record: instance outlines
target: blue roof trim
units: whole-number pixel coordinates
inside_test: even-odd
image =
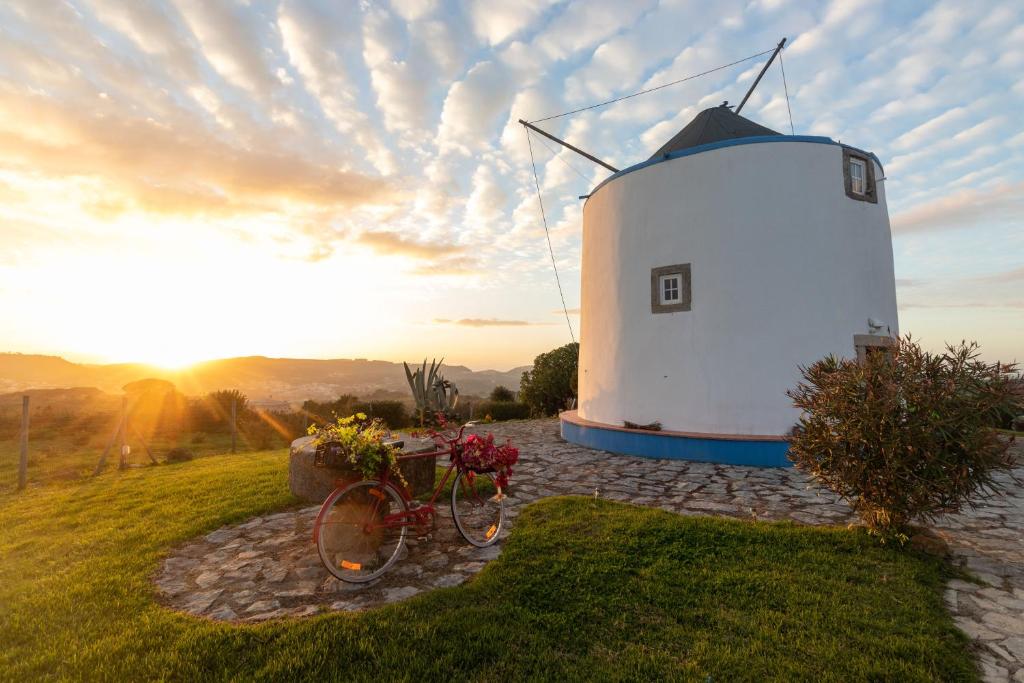
[[[884,175],[884,168],[881,162],[875,154],[835,141],[828,137],[820,136],[794,135],[772,135],[770,136],[754,136],[724,140],[697,146],[669,153],[661,158],[647,160],[617,172],[602,181],[588,194],[588,199],[607,183],[622,176],[652,165],[717,149],[749,144],[791,142],[800,142],[833,145],[845,147],[869,157],[875,161],[882,170]]]

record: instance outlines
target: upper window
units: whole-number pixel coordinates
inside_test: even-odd
[[[849,148],[843,147],[843,172],[846,195],[852,199],[873,203],[877,203],[877,197],[875,185],[874,166],[865,155]]]
[[[865,194],[866,182],[866,164],[864,160],[854,157],[850,157],[849,168],[851,183],[851,192],[861,195]]]
[[[691,307],[691,265],[686,263],[653,268],[651,272],[651,305],[652,313],[665,313],[683,311],[689,311]]]

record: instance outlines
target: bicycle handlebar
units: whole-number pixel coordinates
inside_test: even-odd
[[[462,439],[463,433],[467,427],[475,426],[475,422],[471,421],[462,425],[456,434],[454,431],[443,432],[438,434],[444,441],[450,444],[454,444]]]

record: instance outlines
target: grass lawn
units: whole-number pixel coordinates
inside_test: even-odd
[[[944,564],[924,556],[877,547],[856,531],[685,517],[587,498],[548,499],[524,509],[501,557],[467,585],[422,595],[402,603],[360,614],[341,613],[245,627],[208,622],[171,612],[155,604],[149,578],[170,546],[227,523],[291,505],[284,450],[205,458],[182,464],[111,473],[93,480],[0,494],[0,681],[51,678],[153,679],[343,679],[362,680],[541,679],[824,680],[974,680],[976,675],[966,639],[955,630],[941,599]]]

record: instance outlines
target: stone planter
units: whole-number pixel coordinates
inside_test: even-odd
[[[294,495],[308,502],[318,504],[322,503],[336,487],[339,480],[352,481],[359,479],[361,475],[349,467],[318,467],[314,465],[315,449],[312,436],[305,436],[292,442],[290,451],[289,472],[289,486]],[[413,497],[432,492],[435,479],[435,457],[424,457],[401,462],[400,468],[412,491]],[[400,438],[404,441],[403,454],[434,451],[436,449],[431,439],[416,439],[407,434],[400,434]]]

